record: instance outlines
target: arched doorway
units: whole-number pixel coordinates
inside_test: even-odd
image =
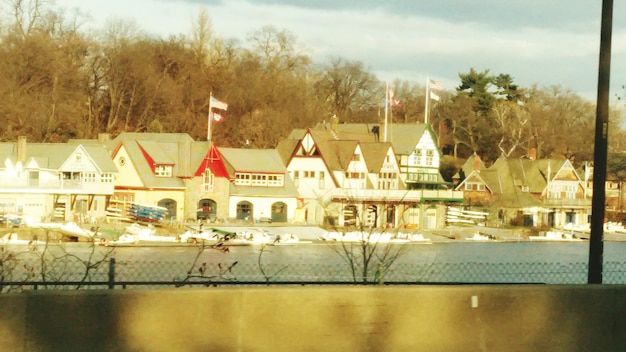
[[[210,199],[202,199],[198,202],[197,215],[197,220],[204,220],[212,222],[215,222],[216,218],[217,210],[217,204],[214,200]]]
[[[378,226],[377,222],[378,218],[378,210],[377,206],[373,205],[371,205],[366,209],[365,214],[365,226],[372,227],[376,227]]]
[[[171,199],[161,199],[157,204],[158,206],[163,207],[167,209],[167,213],[164,218],[165,219],[171,220],[175,220],[177,215],[177,203],[175,200]]]
[[[271,211],[271,216],[272,222],[287,222],[287,206],[285,203],[281,202],[277,202],[272,204]]]
[[[349,205],[351,204],[344,206],[343,213],[343,224],[344,226],[357,225],[357,219],[358,213],[356,205]]]
[[[253,204],[247,201],[242,201],[238,203],[237,204],[237,209],[236,218],[239,220],[252,220],[253,208]]]

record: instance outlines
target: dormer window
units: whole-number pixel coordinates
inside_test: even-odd
[[[173,166],[171,165],[156,165],[155,168],[155,176],[160,177],[172,177],[173,173]]]

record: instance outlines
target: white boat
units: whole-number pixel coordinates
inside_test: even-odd
[[[573,234],[557,231],[547,231],[545,236],[538,235],[536,236],[529,236],[529,241],[579,241],[582,239],[575,238]]]
[[[68,222],[58,227],[58,231],[67,236],[72,237],[81,238],[91,240],[93,239],[95,233],[92,231],[84,229],[74,222]]]
[[[355,243],[360,243],[364,242],[369,243],[399,243],[422,242],[429,242],[431,239],[424,238],[422,234],[417,234],[381,232],[355,231],[351,231],[343,233],[339,232],[330,231],[325,233],[324,233],[320,239],[326,241],[350,242]]]
[[[180,241],[184,243],[193,242],[193,243],[208,242],[215,243],[219,241],[222,235],[217,232],[213,231],[204,231],[200,232],[189,230],[184,233],[180,235]]]
[[[423,234],[417,233],[419,234],[409,233],[398,233],[395,238],[396,239],[405,239],[409,241],[407,242],[430,242],[430,239],[423,236]]]
[[[312,243],[312,241],[306,241],[300,240],[298,236],[294,234],[285,234],[283,235],[277,235],[273,242],[271,243],[274,245],[294,245],[299,244]]]
[[[473,236],[472,237],[468,237],[466,238],[467,240],[476,241],[489,241],[494,239],[493,237],[488,235],[484,235],[477,231],[473,234]]]
[[[179,242],[179,238],[175,236],[164,236],[156,235],[156,231],[152,226],[147,227],[135,223],[125,228],[124,232],[117,240],[105,241],[106,245],[140,245],[163,244]]]

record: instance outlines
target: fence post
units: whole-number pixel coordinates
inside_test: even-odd
[[[109,263],[108,283],[109,282],[108,288],[110,289],[114,289],[115,283],[115,258],[110,258]]]

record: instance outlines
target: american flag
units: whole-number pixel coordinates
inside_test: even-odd
[[[443,90],[443,86],[441,81],[439,81],[429,80],[429,88],[432,89],[440,91]]]

